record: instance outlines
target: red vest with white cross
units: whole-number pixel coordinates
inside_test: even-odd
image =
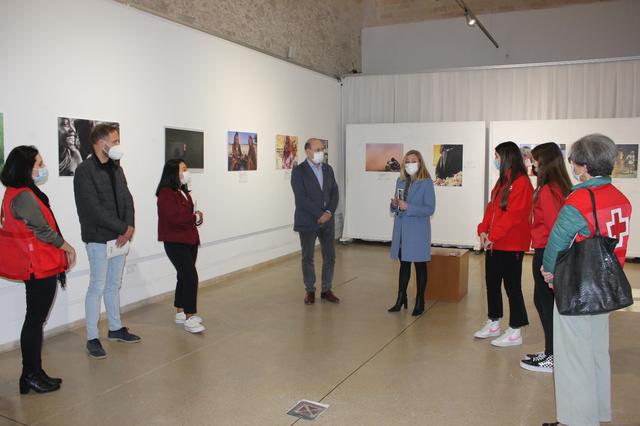
[[[630,219],[632,208],[628,199],[616,187],[609,183],[604,185],[590,188],[593,191],[596,205],[598,222],[601,235],[617,239],[618,243],[615,248],[614,252],[618,259],[621,266],[624,266],[628,243],[630,230]],[[566,200],[565,204],[571,205],[578,209],[587,222],[591,232],[590,238],[595,235],[595,226],[591,199],[588,190],[581,188],[571,193]],[[588,238],[578,234],[575,241],[579,242]]]

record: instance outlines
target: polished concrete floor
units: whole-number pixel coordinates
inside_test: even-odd
[[[397,265],[388,259],[388,248],[380,245],[339,245],[334,288],[343,301],[338,305],[318,301],[312,306],[304,306],[298,256],[255,271],[240,273],[200,291],[199,309],[208,331],[193,336],[174,324],[170,299],[124,314],[124,323],[145,340],[133,345],[103,341],[109,357],[101,361],[87,357],[83,328],[47,339],[44,349],[44,366],[50,374],[64,377],[63,389],[48,395],[18,395],[19,350],[0,354],[0,425],[291,425],[297,421],[285,413],[301,398],[329,403],[330,408],[312,423],[325,425],[537,425],[555,418],[552,375],[521,370],[519,363],[522,354],[542,349],[542,330],[532,302],[531,257],[525,258],[524,288],[531,325],[524,330],[524,346],[499,349],[470,337],[484,320],[486,303],[483,288],[483,257],[471,253],[468,296],[459,303],[429,301],[428,312],[416,319],[409,310],[391,315],[385,311],[395,301]],[[629,311],[611,315],[611,344],[614,425],[640,425],[640,313]],[[628,264],[627,273],[637,287],[640,280],[640,265]],[[101,334],[106,335],[106,324],[101,323]]]

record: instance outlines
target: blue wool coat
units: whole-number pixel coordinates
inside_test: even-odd
[[[431,257],[431,233],[430,216],[434,213],[436,204],[434,187],[432,179],[414,181],[409,191],[407,200],[408,208],[395,215],[391,248],[391,259],[397,259],[401,248],[402,261],[420,262],[429,261]],[[398,179],[396,183],[396,189],[405,187],[405,182]]]

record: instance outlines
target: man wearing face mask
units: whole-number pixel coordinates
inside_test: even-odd
[[[306,141],[305,148],[307,159],[293,169],[291,177],[291,184],[294,194],[296,207],[294,221],[294,231],[299,233],[302,252],[302,267],[303,277],[306,293],[304,300],[305,304],[310,305],[315,302],[315,286],[316,278],[314,260],[315,240],[319,239],[323,258],[321,298],[333,303],[339,303],[339,298],[335,296],[331,289],[335,262],[335,228],[334,215],[338,204],[339,194],[332,167],[324,162],[324,146],[321,140],[313,138]]]
[[[82,239],[86,244],[90,267],[90,280],[85,302],[85,307],[87,334],[87,351],[93,358],[106,358],[106,353],[100,342],[98,332],[98,324],[100,312],[100,301],[103,295],[109,324],[108,340],[130,343],[140,342],[141,338],[131,333],[121,324],[119,295],[126,255],[121,255],[107,258],[107,242],[115,240],[116,247],[123,247],[134,235],[134,207],[123,170],[118,163],[124,153],[120,145],[118,128],[101,123],[92,129],[91,138],[94,152],[77,168],[74,178],[74,189],[76,205],[81,227]]]

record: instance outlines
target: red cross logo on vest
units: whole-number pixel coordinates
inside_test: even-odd
[[[619,241],[616,248],[619,248],[623,246],[624,237],[628,237],[629,233],[629,217],[622,217],[622,210],[618,208],[611,211],[611,222],[606,223],[609,236],[615,238]]]

